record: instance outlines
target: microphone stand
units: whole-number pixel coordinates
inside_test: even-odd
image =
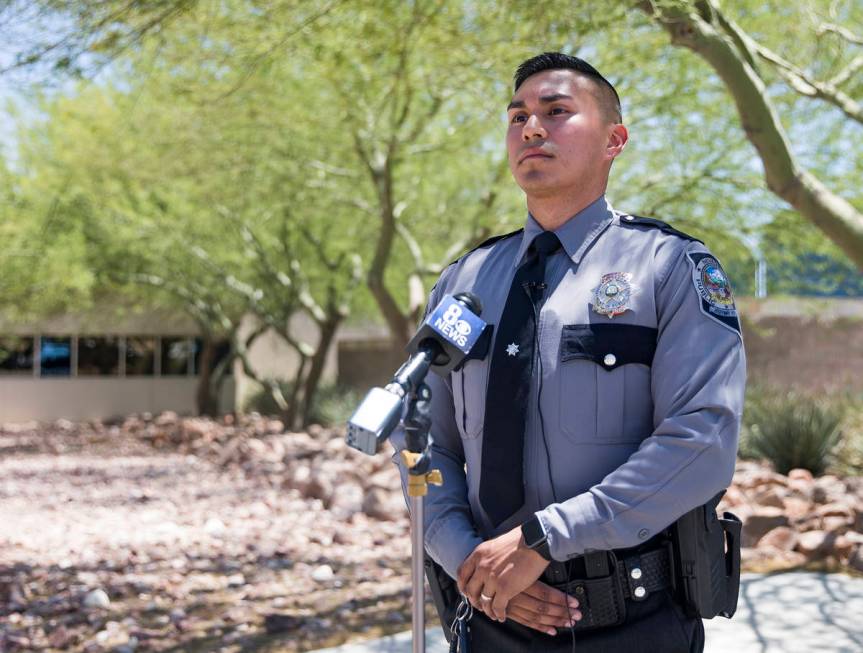
[[[431,468],[431,438],[429,433],[431,425],[430,407],[431,389],[424,383],[420,383],[415,391],[408,396],[408,408],[403,422],[406,436],[406,446],[400,454],[408,470],[408,493],[410,500],[410,508],[412,596],[412,653],[425,653],[424,548],[424,498],[428,490],[428,484],[442,485],[443,481],[441,471]]]

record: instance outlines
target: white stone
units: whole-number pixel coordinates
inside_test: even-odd
[[[204,526],[205,532],[210,535],[220,535],[224,534],[227,529],[224,523],[219,519],[214,517],[210,517],[206,522]]]
[[[311,574],[312,579],[318,582],[324,582],[332,580],[334,577],[334,572],[332,568],[328,565],[320,565],[313,570]]]
[[[110,599],[105,591],[101,589],[97,589],[88,593],[84,598],[83,603],[86,608],[107,608],[110,604]]]

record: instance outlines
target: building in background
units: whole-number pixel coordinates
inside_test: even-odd
[[[183,414],[195,414],[201,341],[196,326],[191,320],[157,310],[116,317],[113,311],[95,311],[80,315],[67,315],[33,324],[10,324],[0,322],[0,423],[36,420],[111,418],[131,413],[173,411]],[[230,377],[222,388],[221,406],[226,412],[234,409],[234,382]]]

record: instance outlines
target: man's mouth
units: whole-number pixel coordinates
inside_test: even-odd
[[[529,148],[523,152],[519,160],[519,164],[529,159],[540,158],[551,158],[551,155],[547,152],[539,148]]]

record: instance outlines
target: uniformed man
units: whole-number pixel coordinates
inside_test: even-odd
[[[523,230],[488,241],[445,269],[430,296],[431,308],[445,295],[470,290],[483,301],[483,319],[494,326],[490,345],[444,379],[431,375],[433,462],[443,472],[444,486],[430,488],[425,505],[425,544],[430,555],[454,580],[476,610],[470,624],[471,651],[616,651],[702,651],[704,643],[702,619],[687,617],[672,592],[667,545],[668,527],[684,513],[705,502],[730,483],[734,471],[745,381],[745,360],[738,318],[727,276],[703,243],[662,223],[613,210],[605,195],[610,168],[627,143],[617,92],[603,76],[581,58],[547,52],[524,62],[515,73],[515,92],[508,107],[507,148],[511,173],[526,195],[528,214]]]

